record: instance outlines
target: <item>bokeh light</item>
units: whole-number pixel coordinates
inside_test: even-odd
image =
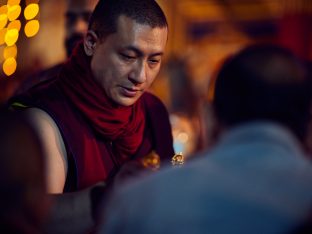
[[[21,24],[20,20],[15,20],[11,22],[10,22],[7,27],[8,31],[10,29],[17,29],[19,32],[21,28]]]
[[[4,28],[6,26],[8,19],[6,14],[0,14],[0,29]]]
[[[5,42],[5,36],[7,32],[7,28],[2,28],[4,29],[0,29],[0,46],[4,44]]]
[[[19,37],[19,33],[22,27],[22,23],[18,18],[20,17],[22,10],[21,4],[21,0],[7,0],[7,4],[0,6],[0,50],[1,48],[0,57],[0,63],[4,62],[3,63],[2,69],[7,76],[10,76],[16,71],[17,65],[16,59],[18,51],[17,42]],[[26,22],[24,28],[25,35],[28,37],[33,37],[39,32],[40,24],[37,18],[39,11],[39,0],[27,0],[23,3],[25,4],[24,15]]]
[[[33,4],[30,4],[25,8],[24,12],[24,16],[26,20],[30,20],[34,18],[38,15],[39,11],[39,5],[37,4],[31,3]]]
[[[7,14],[8,10],[8,6],[6,5],[4,5],[0,7],[0,14]]]
[[[6,47],[4,48],[3,55],[4,59],[7,59],[11,57],[16,58],[17,54],[17,47],[16,45],[12,45],[14,46]]]
[[[17,42],[19,35],[19,33],[17,29],[11,29],[6,32],[4,40],[7,45],[7,46],[11,46],[15,44]]]
[[[15,72],[17,67],[17,63],[15,59],[16,58],[9,57],[11,58],[6,59],[3,64],[3,69],[4,73],[8,76],[10,76]]]
[[[21,12],[21,6],[19,5],[12,5],[14,6],[9,6],[7,15],[9,20],[12,21],[16,19],[20,16]]]
[[[20,4],[20,0],[8,0],[7,4],[11,6],[14,5],[19,5]]]
[[[39,21],[37,20],[30,20],[32,21],[28,21],[25,26],[24,30],[25,34],[27,37],[31,37],[35,36],[38,32],[40,27]]]

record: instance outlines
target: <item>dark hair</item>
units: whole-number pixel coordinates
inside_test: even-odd
[[[311,96],[311,81],[306,68],[301,61],[292,54],[289,50],[273,45],[262,45],[249,46],[227,60],[221,69],[216,79],[213,105],[218,119],[224,124],[228,126],[232,126],[244,122],[258,120],[266,120],[278,122],[289,127],[301,140],[306,132],[309,115]]]
[[[168,27],[167,21],[163,11],[162,10],[155,0],[100,0],[91,16],[89,24],[89,29],[93,30],[100,38],[104,38],[109,35],[117,31],[117,22],[120,16],[123,15],[132,19],[141,24],[145,24],[150,26],[153,28],[158,27],[162,28],[164,27]]]

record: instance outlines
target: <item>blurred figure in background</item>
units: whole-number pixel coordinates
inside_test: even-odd
[[[76,46],[77,42],[82,41],[88,29],[88,25],[91,14],[95,7],[98,0],[66,0],[65,25],[65,32],[64,45],[66,53],[68,59],[72,53],[75,46]],[[61,63],[54,66],[41,71],[28,77],[21,83],[17,89],[16,93],[18,94],[23,92],[41,82],[50,80],[55,79],[61,68],[64,63]]]
[[[87,32],[89,20],[92,13],[98,1],[99,0],[66,0],[67,10],[65,16],[65,34],[66,32],[65,41],[65,45],[67,57],[70,57],[77,42],[82,41]]]
[[[286,49],[269,45],[254,45],[243,50],[225,62],[216,79],[213,105],[217,121],[216,126],[219,139],[212,149],[199,155],[182,167],[164,170],[153,176],[121,188],[113,195],[104,213],[101,233],[166,233],[195,234],[210,233],[219,234],[238,233],[242,234],[257,233],[275,234],[280,233],[288,233],[301,223],[308,214],[312,203],[312,164],[305,154],[303,146],[308,124],[311,102],[311,80],[304,65]]]
[[[46,220],[49,211],[50,203],[46,193],[46,186],[44,172],[44,164],[43,153],[40,144],[33,131],[22,119],[11,113],[0,110],[0,197],[0,233],[38,234],[43,232],[43,225]]]

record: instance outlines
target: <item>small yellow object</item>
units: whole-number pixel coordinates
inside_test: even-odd
[[[11,22],[10,22],[7,27],[7,29],[17,29],[19,32],[21,28],[21,24],[20,20],[15,20]]]
[[[17,54],[17,47],[15,44],[12,46],[4,48],[3,56],[5,60],[6,59],[7,59],[11,57],[14,58],[16,58]]]
[[[11,29],[6,32],[4,40],[7,45],[7,46],[11,46],[15,44],[17,42],[19,35],[19,33],[17,29]]]
[[[34,3],[28,5],[27,6],[24,11],[24,16],[26,20],[30,20],[36,17],[39,12],[39,5]]]
[[[11,58],[13,57],[6,59],[4,63],[3,64],[3,70],[6,75],[9,76],[11,75],[16,71],[17,63],[15,59],[16,58]]]
[[[25,26],[24,30],[25,34],[27,37],[31,37],[35,36],[38,32],[40,27],[39,21],[37,20],[30,20],[32,21],[28,21]]]
[[[172,158],[171,162],[173,166],[180,165],[184,164],[184,157],[182,153],[177,153],[179,154],[175,154]]]
[[[19,5],[12,5],[14,6],[9,6],[7,15],[9,20],[12,21],[16,19],[20,16],[21,10],[21,6]]]
[[[8,19],[7,20],[7,15],[5,14],[1,14],[0,12],[0,29],[2,29],[6,26]]]
[[[142,158],[142,165],[146,168],[148,168],[154,170],[158,170],[160,167],[160,158],[158,154],[154,151],[150,152],[149,154]]]

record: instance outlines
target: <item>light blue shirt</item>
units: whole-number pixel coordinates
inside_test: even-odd
[[[257,122],[234,128],[224,135],[213,149],[200,155],[196,156],[195,160],[187,162],[180,168],[168,168],[154,175],[126,186],[118,191],[113,195],[104,215],[104,223],[100,233],[125,233],[194,234],[204,233],[211,234],[270,234],[287,233],[302,221],[312,208],[312,165],[310,160],[305,156],[297,139],[286,129],[276,124],[265,122]]]

